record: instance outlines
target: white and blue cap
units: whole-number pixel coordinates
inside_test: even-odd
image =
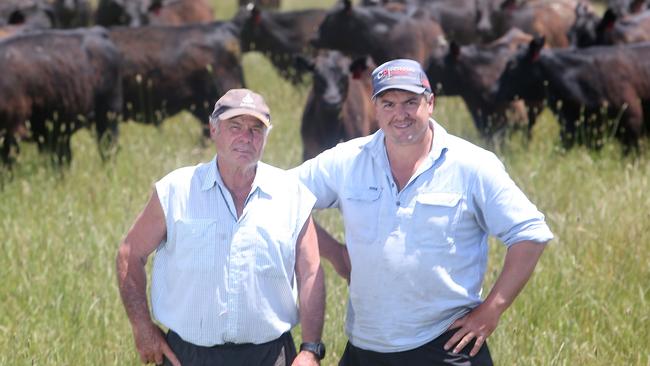
[[[395,59],[387,62],[377,67],[372,73],[373,99],[379,94],[390,89],[398,89],[408,91],[417,94],[422,94],[426,92],[433,93],[427,76],[418,62],[410,59]]]

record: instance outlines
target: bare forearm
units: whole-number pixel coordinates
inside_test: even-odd
[[[458,319],[449,328],[457,330],[445,345],[443,349],[448,350],[454,347],[453,352],[458,353],[474,338],[476,341],[470,352],[470,356],[476,355],[486,340],[496,328],[501,315],[512,303],[532,274],[539,258],[545,248],[544,244],[527,241],[523,241],[514,244],[508,249],[501,274],[484,302],[464,316]]]
[[[319,265],[318,268],[304,278],[298,281],[299,291],[300,313],[300,319],[302,330],[302,334],[303,342],[316,342],[320,341],[323,329],[325,302],[325,293],[324,274],[322,269]]]
[[[499,311],[501,313],[509,307],[530,278],[541,255],[546,245],[539,243],[528,241],[524,241],[512,245],[508,250],[504,262],[503,269],[489,294],[485,300],[484,305]]]
[[[326,231],[323,228],[316,224],[316,230],[320,255],[330,261],[337,272],[340,275],[349,281],[350,272],[351,268],[348,254],[347,253],[347,248],[335,239]]]
[[[117,270],[119,291],[128,317],[131,323],[135,327],[152,322],[146,296],[146,286],[145,259],[131,257],[127,246],[121,246],[116,261],[116,266]]]

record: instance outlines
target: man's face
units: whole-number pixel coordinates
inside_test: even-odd
[[[433,111],[434,103],[433,96],[428,100],[424,95],[400,90],[390,90],[376,97],[375,104],[376,116],[379,126],[384,132],[387,142],[396,145],[409,145],[421,143],[425,138],[429,130],[429,117]]]
[[[246,115],[243,115],[220,121],[215,124],[210,126],[211,138],[214,141],[220,160],[226,163],[246,167],[254,165],[260,160],[266,140],[266,126],[259,120],[251,116]]]

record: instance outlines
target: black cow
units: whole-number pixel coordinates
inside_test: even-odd
[[[195,24],[180,26],[142,26],[135,32],[130,27],[117,27],[110,29],[110,36],[124,58],[123,83],[125,107],[124,112],[126,116],[140,122],[158,124],[166,117],[188,108],[204,125],[206,134],[208,120],[214,102],[229,89],[242,87],[244,83],[238,34],[238,28],[230,22],[216,22],[204,24]]]
[[[595,45],[606,45],[642,42],[650,41],[650,10],[631,15],[621,18],[611,9],[607,9],[602,18],[580,5],[576,10],[576,22],[570,30],[568,35],[572,45],[579,47],[587,47]]]
[[[600,147],[606,135],[616,133],[625,146],[626,151],[636,147],[644,129],[644,120],[647,125],[650,119],[650,65],[647,61],[650,57],[650,42],[616,46],[603,46],[591,47],[579,50],[569,49],[542,50],[544,38],[536,38],[531,43],[509,62],[499,81],[497,101],[513,100],[517,95],[527,101],[536,101],[547,99],[548,105],[560,120],[562,141],[565,147],[570,147],[575,143],[581,143],[591,147]]]
[[[105,26],[118,25],[127,25],[133,27],[152,24],[158,24],[175,25],[191,23],[200,23],[209,22],[214,19],[213,8],[204,0],[100,0],[98,6],[95,18],[97,24]]]
[[[308,96],[302,117],[301,132],[303,144],[303,159],[307,160],[342,141],[370,134],[378,129],[371,98],[372,92],[372,86],[370,72],[374,68],[374,64],[364,58],[353,61],[349,58],[336,51],[323,51],[312,61],[302,60],[303,64],[313,72],[313,85]]]
[[[449,47],[449,51],[444,57],[432,58],[426,71],[432,84],[440,84],[442,95],[460,95],[466,104],[477,128],[483,137],[489,142],[499,142],[508,128],[526,126],[529,137],[536,118],[541,109],[542,105],[526,106],[520,101],[515,101],[505,105],[495,105],[493,89],[508,61],[517,51],[518,47],[527,45],[533,37],[513,27],[510,32],[492,43],[485,45],[469,45],[460,47],[453,41]]]
[[[0,69],[2,73],[0,80],[0,133],[4,139],[1,149],[2,160],[7,164],[10,160],[9,152],[15,144],[15,137],[29,131],[38,145],[40,151],[53,152],[58,163],[68,163],[71,159],[70,139],[73,132],[79,128],[94,123],[102,157],[106,157],[117,138],[117,124],[122,104],[122,90],[120,84],[120,55],[103,28],[92,28],[66,31],[34,31],[9,37],[0,42]]]
[[[250,6],[240,10],[233,20],[241,27],[240,35],[242,51],[259,51],[267,55],[280,74],[292,82],[296,83],[302,80],[302,74],[294,68],[294,58],[308,51],[310,47],[309,41],[314,38],[320,25],[326,14],[325,9],[307,9],[295,11],[279,12],[263,10],[256,6]]]
[[[445,50],[440,47],[447,43],[442,29],[439,24],[432,20],[426,11],[416,10],[412,13],[392,12],[382,7],[366,7],[352,6],[351,1],[347,0],[329,11],[319,29],[317,38],[311,43],[316,47],[334,49],[353,56],[362,56],[369,55],[379,64],[395,58],[411,58],[422,63],[433,53]]]

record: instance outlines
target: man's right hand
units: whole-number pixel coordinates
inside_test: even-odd
[[[162,365],[165,357],[170,361],[173,366],[181,366],[181,364],[167,343],[160,328],[156,325],[151,323],[135,327],[134,328],[134,338],[137,350],[138,350],[142,363],[146,364],[153,363],[157,365]]]

